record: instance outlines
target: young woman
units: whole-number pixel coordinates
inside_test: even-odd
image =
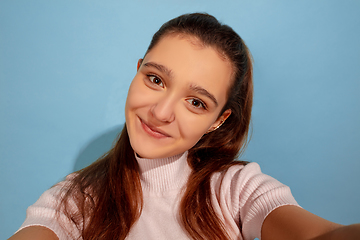
[[[105,156],[86,168],[70,175],[64,180],[44,193],[36,203],[28,208],[27,217],[21,228],[11,239],[245,239],[331,239],[341,239],[358,239],[360,235],[359,225],[343,226],[327,221],[300,208],[292,196],[288,187],[261,172],[258,164],[235,161],[246,144],[251,114],[253,88],[252,79],[252,63],[250,53],[242,40],[230,27],[221,24],[212,16],[205,14],[186,14],[165,23],[155,34],[143,59],[138,61],[136,74],[129,89],[125,110],[126,124],[115,146]]]

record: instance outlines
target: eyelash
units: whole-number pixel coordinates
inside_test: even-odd
[[[193,98],[186,100],[186,101],[191,104],[192,107],[196,109],[200,109],[207,110],[207,105],[201,100],[197,98]],[[154,74],[147,74],[146,76],[148,77],[148,81],[152,84],[162,87],[164,87],[164,84],[160,77]],[[196,106],[192,103],[194,103],[194,101],[196,101],[198,102],[200,106]],[[154,80],[157,79],[161,82],[159,83],[155,83]]]
[[[164,86],[163,82],[160,77],[159,77],[156,75],[152,74],[148,74],[147,76],[150,83],[158,86],[162,87]],[[155,78],[156,79],[157,79],[161,82],[159,83],[154,82]]]
[[[185,100],[191,104],[191,106],[197,109],[201,109],[199,108],[206,110],[207,108],[206,104],[202,101],[200,99],[194,98],[190,98],[192,99]],[[195,106],[193,103],[193,101],[197,101],[199,103],[200,107],[199,106]]]

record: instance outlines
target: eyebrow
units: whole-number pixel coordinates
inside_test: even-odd
[[[218,105],[218,103],[216,99],[213,94],[210,93],[205,89],[199,86],[193,85],[192,86],[191,84],[190,89],[196,92],[209,98],[214,102],[217,107]]]
[[[195,85],[191,85],[190,88],[190,90],[194,91],[197,93],[205,96],[212,100],[217,107],[218,105],[218,103],[216,99],[213,94],[212,94],[202,87]],[[164,73],[171,79],[173,76],[172,71],[163,65],[153,62],[147,62],[143,64],[146,67],[153,67]]]
[[[153,67],[164,73],[170,78],[172,78],[172,71],[163,65],[155,63],[156,62],[148,62],[143,64],[145,65],[143,66],[149,67]]]

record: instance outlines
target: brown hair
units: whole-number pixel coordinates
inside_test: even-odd
[[[192,170],[179,210],[183,226],[190,236],[195,239],[224,239],[228,238],[225,227],[214,211],[211,202],[210,178],[213,172],[222,171],[235,164],[245,164],[245,162],[235,161],[246,145],[251,116],[253,87],[252,78],[252,62],[250,53],[243,41],[229,26],[221,24],[211,15],[198,13],[182,15],[164,24],[154,35],[147,51],[148,52],[165,36],[169,34],[179,34],[197,38],[205,46],[213,47],[227,60],[232,64],[234,73],[231,86],[228,92],[228,99],[219,116],[227,109],[231,109],[231,114],[221,127],[215,131],[205,134],[194,147],[188,151],[188,162]],[[60,207],[76,225],[81,231],[83,239],[124,239],[128,234],[132,226],[140,216],[143,200],[137,162],[127,133],[125,125],[119,139],[113,148],[103,157],[89,166],[79,171],[77,175],[73,178]],[[80,212],[75,214],[72,210],[71,203],[73,199]]]

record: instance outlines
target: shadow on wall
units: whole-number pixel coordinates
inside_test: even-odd
[[[110,150],[113,145],[117,139],[119,134],[120,134],[124,126],[124,124],[122,124],[106,132],[93,140],[81,151],[76,159],[73,171],[77,171],[89,165]]]

